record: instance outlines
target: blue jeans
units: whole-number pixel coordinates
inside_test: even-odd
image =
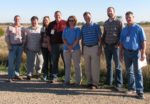
[[[21,62],[21,58],[23,50],[23,49],[22,45],[12,45],[10,49],[9,48],[8,62],[8,78],[10,79],[14,77],[15,75],[18,76],[19,76],[19,70]]]
[[[115,47],[110,45],[106,45],[105,50],[104,48],[105,53],[107,68],[107,75],[106,82],[108,85],[112,85],[113,83],[113,75],[112,62],[112,58],[114,60],[115,68],[116,75],[115,76],[115,81],[116,87],[122,87],[123,84],[122,71],[119,58],[119,48],[115,48]]]
[[[138,94],[139,93],[143,93],[143,88],[144,90],[143,85],[143,79],[142,70],[138,68],[138,63],[139,51],[135,51],[131,52],[126,50],[124,52],[124,59],[127,73],[128,83],[128,89],[131,90],[136,90]]]
[[[61,57],[63,61],[64,64],[63,50],[63,44],[52,44],[51,58],[52,70],[52,75],[58,75],[58,63],[60,55],[61,55]],[[65,69],[65,68],[64,67],[64,69]]]

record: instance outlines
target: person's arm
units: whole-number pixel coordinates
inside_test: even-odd
[[[10,34],[9,27],[7,27],[5,37],[5,41],[7,44],[9,50],[11,48],[10,39]]]
[[[50,26],[50,24],[46,30],[45,30],[47,35],[48,43],[48,51],[51,52],[52,48],[51,49],[51,45],[50,32],[50,28],[49,30]]]
[[[143,61],[146,57],[145,54],[146,56],[145,52],[146,54],[146,41],[143,41],[142,44],[141,55],[141,59],[139,60]]]
[[[119,55],[120,57],[120,61],[123,62],[123,57],[124,49],[122,44],[120,42],[120,55]]]

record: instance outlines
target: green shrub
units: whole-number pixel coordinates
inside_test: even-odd
[[[0,29],[0,36],[3,36],[4,35],[4,31],[1,27]]]

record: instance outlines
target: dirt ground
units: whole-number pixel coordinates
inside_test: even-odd
[[[86,88],[74,86],[65,86],[62,84],[61,83],[57,84],[53,84],[34,79],[30,81],[25,81],[27,80],[22,81],[18,81],[11,83],[6,82],[6,75],[5,75],[1,73],[0,76],[0,104],[150,104],[150,93],[145,93],[145,97],[147,97],[143,100],[139,100],[134,97],[136,96],[129,96],[122,92],[117,92],[111,89],[101,89],[91,90]]]

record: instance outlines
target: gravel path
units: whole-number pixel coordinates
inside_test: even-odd
[[[113,91],[110,89],[100,89],[94,90],[86,89],[81,87],[71,86],[66,87],[62,84],[52,84],[40,81],[41,80],[23,81],[19,81],[12,83],[10,83],[6,82],[6,78],[4,75],[0,75],[0,104],[150,104],[150,93],[145,93],[146,99],[144,100],[139,100],[137,99],[133,96],[128,96],[124,93],[120,93]]]

